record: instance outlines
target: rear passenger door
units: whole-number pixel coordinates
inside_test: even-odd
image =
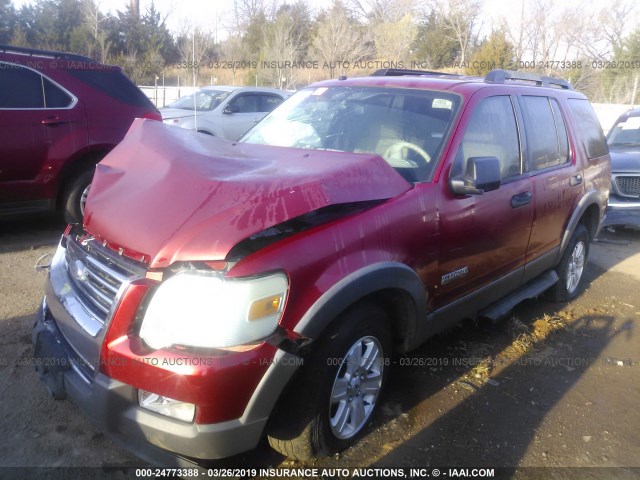
[[[34,180],[37,175],[52,168],[68,158],[78,146],[69,141],[74,130],[83,127],[84,117],[76,99],[68,92],[48,78],[33,70],[19,65],[0,62],[0,183],[20,182]],[[0,188],[0,195],[7,194],[6,200],[32,200],[35,195],[32,190],[22,189],[13,192]]]
[[[466,110],[472,113],[466,124],[462,123],[462,133],[457,133],[454,139],[454,156],[450,177],[458,177],[465,169],[471,157],[497,157],[501,167],[501,186],[496,190],[477,195],[454,195],[448,190],[441,205],[440,226],[442,232],[438,283],[433,290],[436,294],[436,308],[490,284],[497,286],[479,300],[488,303],[503,296],[509,290],[517,287],[521,279],[532,220],[532,201],[531,180],[523,173],[520,127],[514,96],[500,95],[476,99],[475,95]]]
[[[560,103],[554,98],[545,96],[523,95],[518,97],[521,106],[525,125],[527,145],[525,166],[533,182],[534,209],[531,236],[526,257],[527,264],[538,258],[538,269],[535,264],[527,266],[527,279],[535,276],[543,270],[549,269],[561,240],[569,218],[584,188],[582,173],[575,169],[575,157],[570,147],[565,119]]]

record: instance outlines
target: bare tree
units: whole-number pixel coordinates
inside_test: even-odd
[[[481,12],[481,0],[431,0],[432,9],[441,12],[443,21],[448,27],[453,37],[458,43],[460,49],[458,59],[462,64],[467,60],[469,51],[476,42],[480,25],[479,21]]]
[[[384,22],[397,22],[404,18],[407,14],[413,15],[418,0],[349,0],[349,8],[354,16],[378,24]]]
[[[406,14],[405,16],[395,21],[389,21],[381,23],[373,30],[374,42],[378,59],[394,61],[398,61],[408,59],[411,47],[417,32],[417,26],[413,18],[410,14]]]
[[[82,37],[82,48],[88,56],[99,59],[102,62],[106,62],[108,58],[112,43],[107,40],[107,35],[103,28],[103,22],[110,20],[110,14],[104,15],[100,8],[100,2],[97,0],[84,0],[80,6],[80,15],[83,20],[83,24],[80,28]]]
[[[236,85],[236,77],[241,65],[241,62],[245,60],[243,45],[241,37],[237,34],[229,36],[220,46],[221,48],[221,55],[232,74],[232,85]]]
[[[186,21],[182,24],[176,39],[176,44],[181,60],[185,61],[194,60],[198,62],[209,59],[215,46],[214,33],[208,30],[204,30],[197,26],[194,27],[190,22]]]
[[[177,36],[176,41],[176,45],[181,61],[186,63],[186,65],[192,65],[191,68],[185,68],[184,71],[189,79],[189,74],[194,75],[198,78],[200,65],[213,58],[215,48],[214,33],[210,31],[204,30],[197,26],[194,27],[190,22],[184,21],[180,28],[180,32]]]
[[[316,34],[313,41],[313,48],[323,62],[325,66],[329,71],[332,78],[338,70],[341,74],[346,73],[345,63],[349,64],[369,58],[373,53],[373,47],[362,28],[358,28],[357,22],[349,18],[348,12],[339,1],[334,1],[332,8],[325,14],[323,19],[318,22]]]
[[[263,52],[266,60],[267,68],[263,70],[263,75],[267,76],[275,86],[285,89],[289,89],[294,88],[297,82],[297,69],[292,66],[298,59],[301,51],[307,46],[303,44],[302,37],[302,33],[296,29],[296,25],[290,17],[282,12],[269,27],[266,34]]]
[[[589,16],[588,9],[578,11],[574,8],[555,3],[551,0],[526,0],[519,5],[520,17],[516,22],[503,19],[501,23],[501,27],[514,47],[514,54],[516,65],[521,65],[521,61],[531,61],[534,66],[542,65],[548,74],[552,71],[556,62],[569,60],[584,55],[585,47],[589,42],[586,35],[593,23],[593,18]]]

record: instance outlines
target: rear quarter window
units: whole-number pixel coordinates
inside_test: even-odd
[[[576,122],[578,133],[587,152],[589,158],[597,158],[605,155],[609,152],[602,129],[593,109],[588,101],[584,99],[569,99],[569,104]]]
[[[117,70],[112,70],[97,69],[93,70],[69,70],[68,73],[79,80],[113,98],[130,105],[147,108],[153,108],[152,103],[124,74]]]

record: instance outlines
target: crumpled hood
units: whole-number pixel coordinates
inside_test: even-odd
[[[329,205],[392,198],[413,188],[379,156],[234,143],[153,121],[137,119],[132,125],[125,139],[98,164],[86,205],[84,223],[88,232],[116,247],[145,256],[151,267],[164,267],[176,261],[223,260],[232,247],[242,240],[265,229],[301,215]]]
[[[611,164],[613,173],[632,173],[634,172],[640,174],[640,148],[636,147],[612,147],[610,149]]]

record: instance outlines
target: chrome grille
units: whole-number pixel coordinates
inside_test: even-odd
[[[640,197],[640,176],[616,176],[615,180],[618,191],[621,195],[631,197]]]
[[[66,243],[66,260],[69,276],[78,293],[78,299],[87,311],[96,319],[104,324],[122,284],[144,276],[146,271],[145,265],[122,256],[107,247],[100,244],[91,237],[69,236]]]

